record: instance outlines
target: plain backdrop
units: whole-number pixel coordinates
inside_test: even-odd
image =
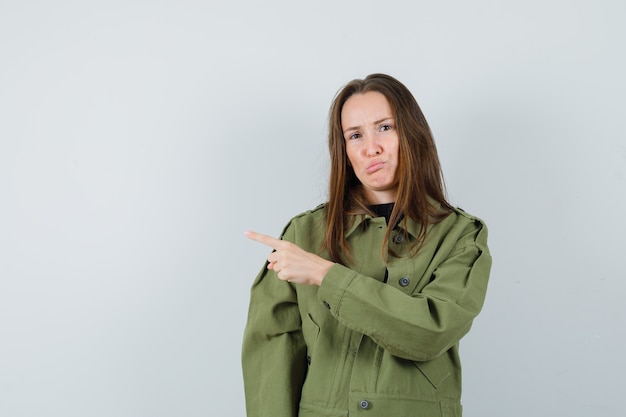
[[[623,212],[626,201],[626,57],[626,3],[620,0],[434,1],[355,0],[279,1],[120,0],[72,1],[0,0],[0,417],[72,417],[245,416],[239,352],[251,285],[269,250],[243,237],[246,228],[277,236],[289,218],[326,200],[328,165],[326,142],[327,113],[331,100],[345,82],[377,71],[396,76],[412,90],[430,123],[437,142],[451,202],[487,221],[494,261],[487,301],[470,334],[462,342],[465,417],[623,416],[625,411],[626,221]]]

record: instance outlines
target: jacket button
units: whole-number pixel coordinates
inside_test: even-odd
[[[404,236],[401,234],[399,234],[395,236],[393,240],[395,244],[402,244],[404,241]]]
[[[311,356],[309,355],[307,355],[306,360],[308,365],[312,364],[311,363]]]
[[[326,301],[323,302],[323,303],[326,308],[330,310],[330,308],[331,308],[329,303]]]
[[[409,285],[410,283],[410,279],[407,277],[402,277],[399,281],[400,286],[405,287]]]
[[[366,410],[364,409],[368,409],[370,407],[370,403],[366,400],[361,400],[359,404],[360,408]]]

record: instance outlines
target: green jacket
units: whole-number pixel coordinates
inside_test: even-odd
[[[253,283],[247,323],[243,338],[242,363],[248,417],[338,417],[353,416],[376,417],[461,416],[461,367],[458,352],[459,340],[468,332],[484,301],[492,260],[487,245],[487,229],[482,221],[460,210],[456,210],[441,222],[428,228],[426,241],[417,256],[410,257],[409,248],[419,232],[419,226],[409,219],[407,223],[408,239],[404,239],[399,227],[391,233],[388,246],[397,256],[389,255],[386,266],[381,251],[387,226],[385,219],[358,214],[346,237],[352,249],[353,262],[347,266],[335,264],[325,277],[320,287],[292,284],[279,280],[273,271],[263,268]],[[281,238],[328,259],[328,254],[320,249],[324,234],[324,205],[293,218],[283,232]],[[386,268],[389,278],[383,283]]]

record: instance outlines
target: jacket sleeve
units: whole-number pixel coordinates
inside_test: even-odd
[[[298,308],[296,293],[292,285],[277,278],[275,272],[267,269],[267,262],[252,285],[247,322],[244,333],[242,351],[242,363],[247,414],[248,417],[297,417],[300,395],[306,371],[306,349],[301,329],[301,320]]]
[[[339,265],[333,266],[322,282],[318,296],[338,321],[350,328],[368,336],[393,355],[415,361],[427,361],[437,357],[457,343],[469,330],[473,320],[481,310],[484,301],[491,264],[491,258],[487,245],[487,230],[485,225],[477,220],[469,225],[450,253],[433,268],[429,283],[416,294],[407,294],[398,289]]]

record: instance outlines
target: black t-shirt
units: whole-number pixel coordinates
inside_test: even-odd
[[[385,217],[387,223],[389,223],[390,216],[393,210],[395,202],[390,203],[378,204],[369,206],[370,209],[375,213],[377,217]]]

